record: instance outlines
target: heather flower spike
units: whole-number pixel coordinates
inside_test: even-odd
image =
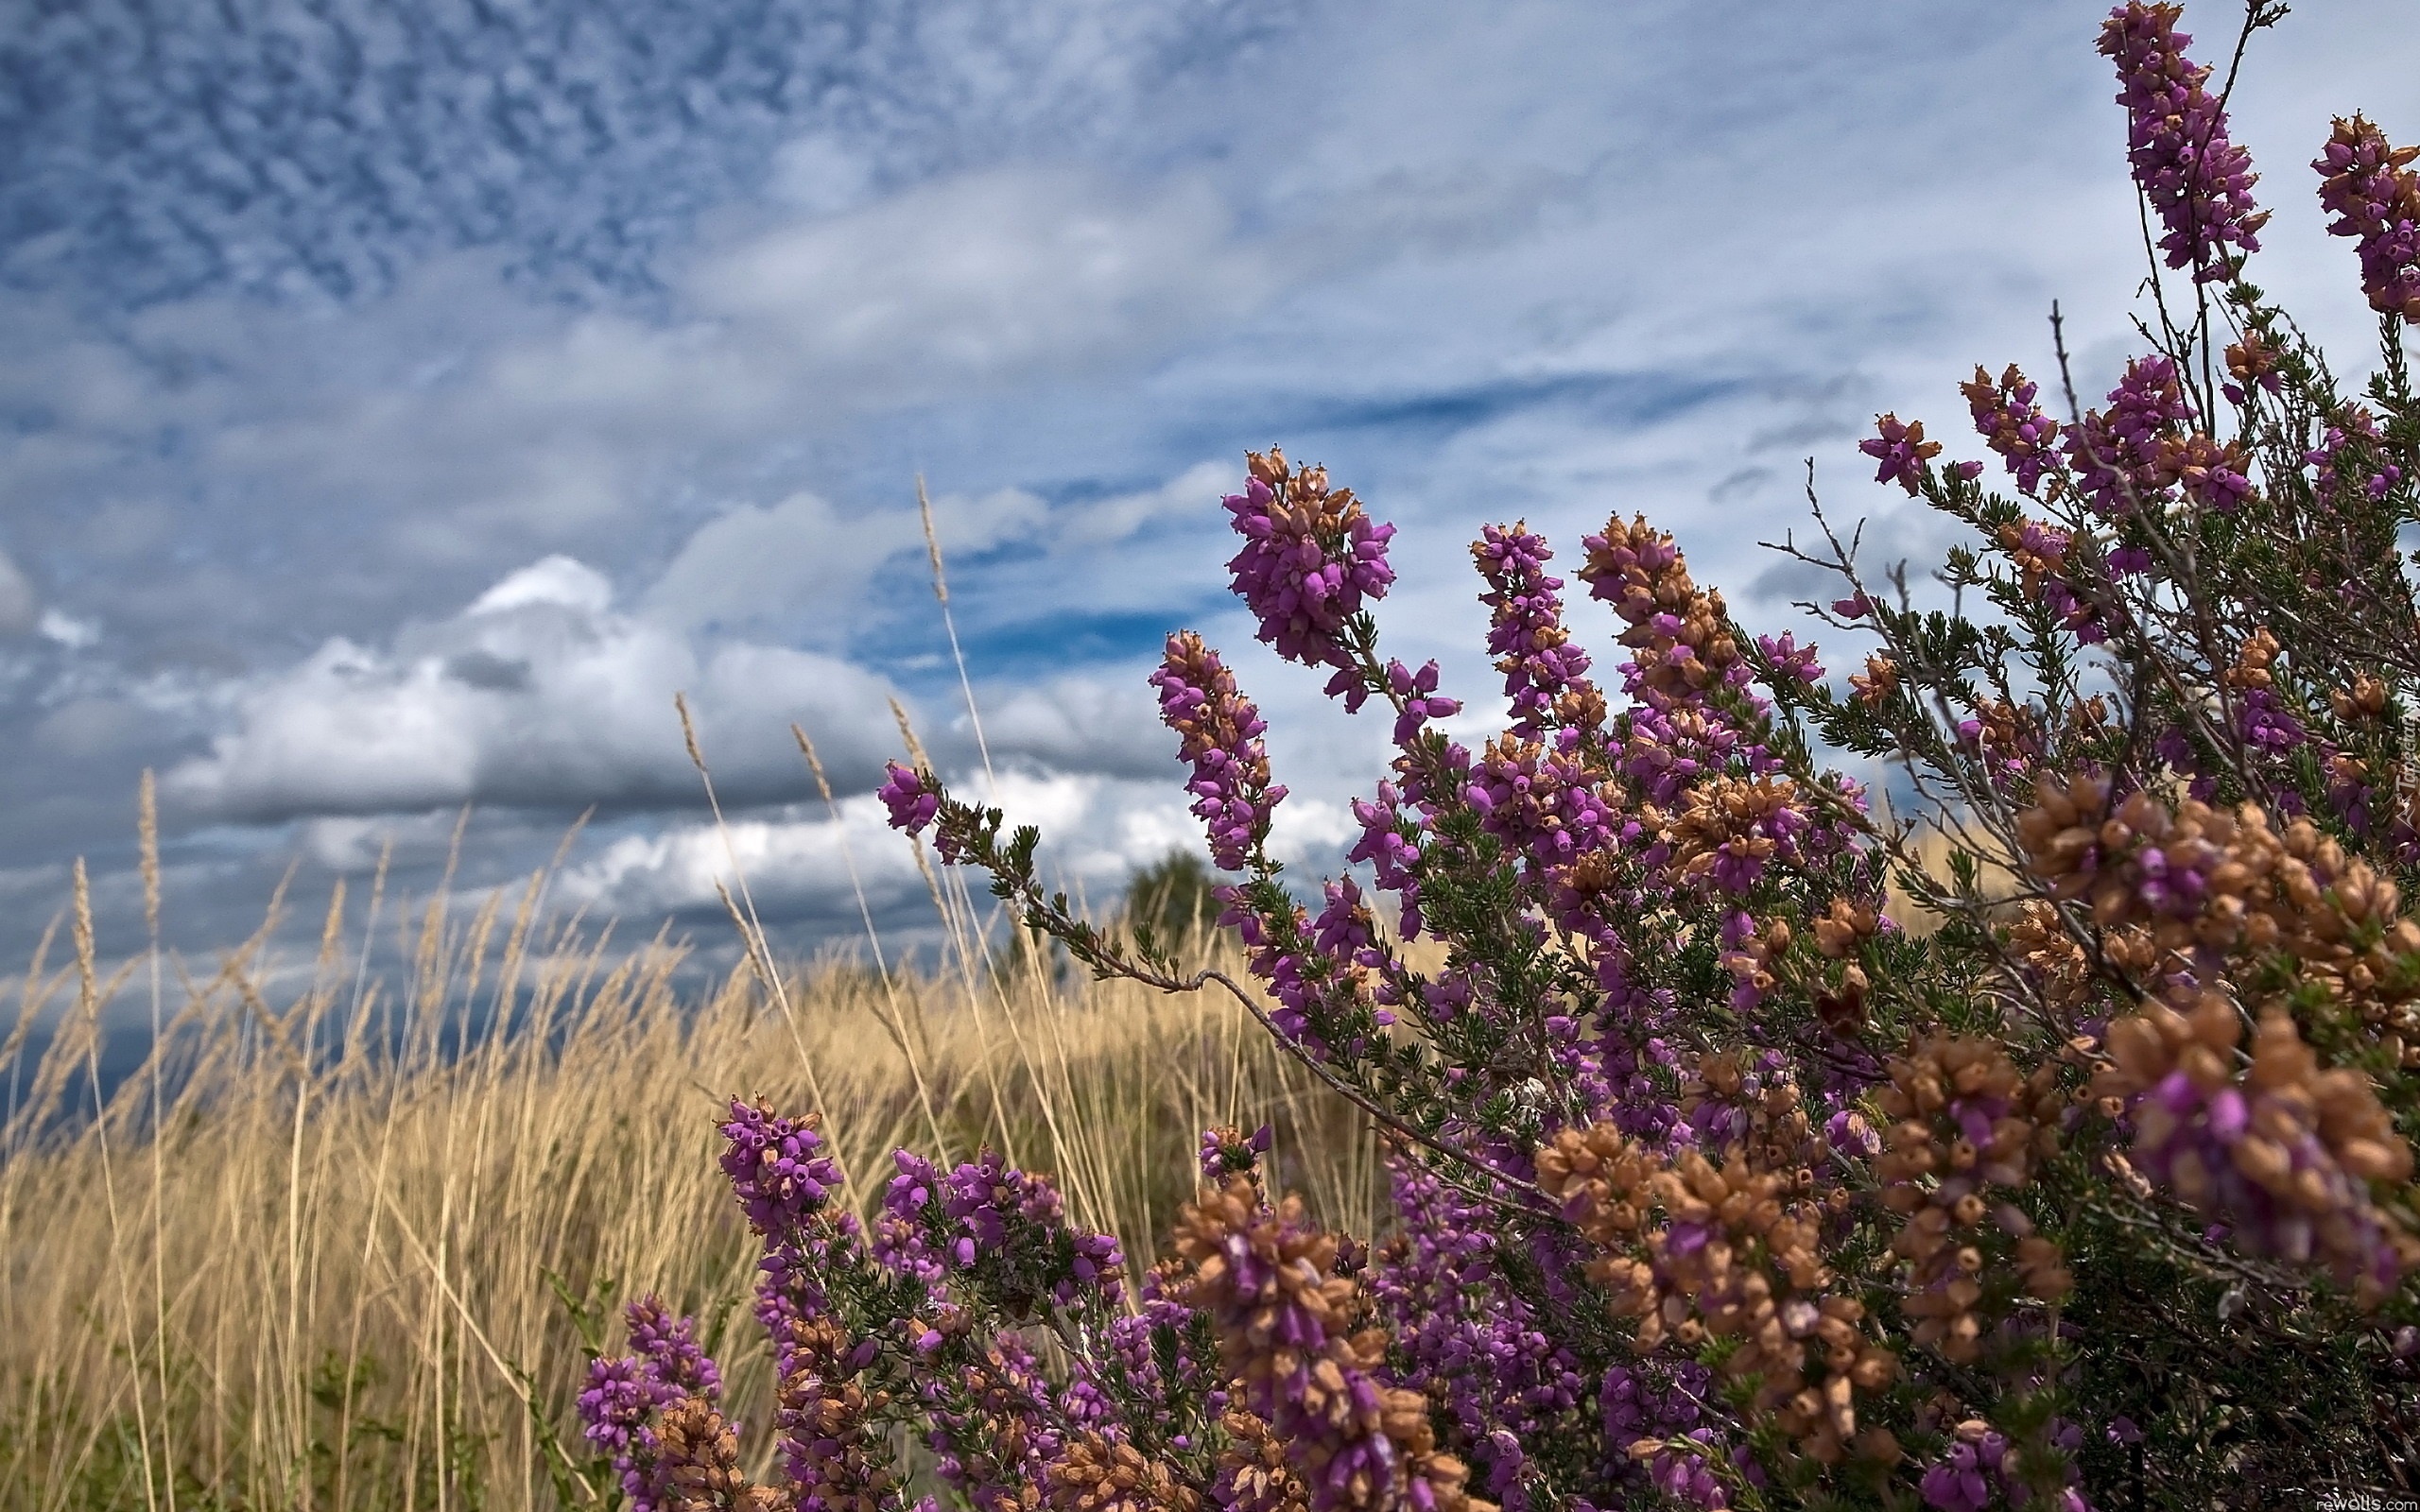
[[[2376,125],[2358,113],[2348,120],[2337,118],[2332,137],[2312,167],[2323,176],[2319,196],[2322,206],[2335,217],[2326,228],[2331,234],[2357,238],[2363,291],[2374,310],[2410,321],[2420,321],[2420,177],[2408,166],[2420,153],[2420,146],[2394,147]]]
[[[1192,764],[1192,811],[1206,826],[1213,860],[1222,870],[1241,870],[1267,835],[1270,814],[1288,791],[1271,782],[1266,749],[1260,738],[1266,728],[1255,706],[1239,692],[1220,659],[1192,631],[1169,636],[1161,667],[1150,679],[1159,691],[1162,721],[1181,736],[1180,756]]]
[[[2197,283],[2225,278],[2230,257],[2259,249],[2257,233],[2269,215],[2256,209],[2249,190],[2256,179],[2245,150],[2229,140],[2225,112],[2207,86],[2211,69],[2192,62],[2182,50],[2193,39],[2175,30],[2182,7],[2134,0],[2111,11],[2099,46],[2116,64],[2120,84],[2118,99],[2129,111],[2129,159],[2137,184],[2165,227],[2158,245],[2169,268],[2194,268]]]
[[[1257,637],[1289,661],[1349,669],[1353,662],[1342,637],[1349,622],[1365,605],[1383,599],[1394,577],[1386,554],[1394,526],[1372,522],[1349,489],[1331,490],[1323,468],[1293,468],[1277,448],[1249,455],[1246,490],[1224,500],[1236,531],[1246,542],[1229,563],[1234,591],[1259,619]]]

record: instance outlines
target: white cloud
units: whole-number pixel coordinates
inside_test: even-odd
[[[1066,507],[1060,511],[1054,525],[1055,540],[1066,548],[1100,547],[1124,541],[1148,526],[1170,520],[1197,523],[1215,509],[1219,499],[1238,487],[1238,468],[1233,463],[1215,459],[1198,462],[1157,488],[1120,494]]]
[[[550,605],[590,615],[605,613],[613,599],[613,586],[604,574],[568,556],[554,555],[509,575],[475,599],[465,612],[471,616],[492,615],[532,605]]]
[[[700,312],[728,323],[733,345],[746,352],[775,348],[809,374],[827,406],[892,402],[1122,356],[1181,329],[1200,328],[1238,312],[1270,290],[1272,269],[1233,237],[1228,208],[1207,185],[1177,179],[1156,194],[1137,197],[1080,172],[1019,167],[971,175],[919,188],[850,214],[769,232],[702,262],[686,283]]]
[[[100,640],[100,627],[95,622],[77,617],[56,607],[42,610],[36,627],[43,637],[69,650],[82,650],[95,644]]]
[[[621,836],[573,866],[559,879],[559,896],[606,915],[642,918],[718,909],[717,881],[737,896],[740,877],[760,909],[786,915],[855,905],[848,868],[853,861],[871,907],[880,914],[914,898],[924,887],[906,839],[889,831],[880,801],[863,797],[841,804],[841,819],[737,819],[722,827],[691,823],[670,825],[651,834]]]
[[[509,576],[451,619],[411,627],[386,648],[334,638],[295,666],[234,682],[218,695],[224,727],[206,754],[177,766],[166,777],[170,792],[203,814],[258,821],[305,815],[413,812],[473,801],[554,809],[694,803],[699,790],[670,702],[675,692],[687,693],[720,788],[735,801],[796,793],[806,782],[786,727],[796,720],[815,733],[826,761],[846,779],[863,781],[886,743],[888,684],[829,655],[741,642],[700,644],[674,627],[613,609],[607,581],[585,564],[556,556]]]
[[[737,896],[740,877],[762,913],[785,918],[854,912],[850,861],[876,915],[920,904],[926,893],[907,841],[890,829],[881,802],[870,795],[841,802],[839,825],[822,816],[743,818],[719,827],[708,822],[682,823],[650,834],[617,838],[565,872],[562,892],[602,913],[636,917],[718,911],[717,881]],[[1198,845],[1191,820],[1166,788],[1079,774],[1002,773],[995,789],[976,770],[953,775],[953,791],[1003,808],[1011,824],[1035,823],[1046,837],[1038,864],[1050,884],[1099,901],[1115,896],[1132,871],[1178,845]]]
[[[1171,779],[1182,769],[1174,763],[1175,739],[1157,721],[1147,664],[1136,664],[1119,674],[1060,677],[1036,685],[979,688],[986,739],[995,755],[1024,757],[1050,768]]]

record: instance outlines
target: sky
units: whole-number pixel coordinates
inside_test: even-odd
[[[23,957],[88,861],[107,954],[141,944],[134,796],[144,769],[159,774],[169,940],[199,955],[246,936],[288,869],[304,901],[392,857],[389,895],[477,894],[545,864],[584,812],[551,887],[557,904],[728,946],[715,880],[737,870],[782,945],[804,951],[859,930],[857,885],[885,933],[914,938],[925,887],[873,797],[902,703],[952,782],[1046,827],[1045,865],[1094,898],[1197,833],[1145,679],[1168,630],[1201,628],[1270,716],[1280,852],[1310,872],[1334,864],[1384,759],[1385,722],[1349,719],[1260,645],[1225,590],[1225,512],[1248,447],[1322,463],[1398,527],[1384,645],[1411,664],[1437,658],[1475,735],[1501,722],[1466,545],[1483,524],[1524,517],[1572,558],[1608,513],[1646,512],[1755,628],[1789,629],[1814,584],[1759,543],[1806,525],[1807,469],[1832,514],[1869,518],[1870,559],[1933,559],[1953,538],[1873,480],[1854,447],[1879,410],[1915,417],[1971,456],[1957,384],[1979,363],[2048,372],[2056,300],[2086,388],[2105,388],[2131,352],[2145,261],[2095,3],[1495,3],[1205,0],[0,0],[0,960]],[[2308,166],[2336,114],[2362,109],[2396,141],[2420,141],[2420,9],[2404,0],[2305,0],[2248,53],[2233,112],[2274,213],[2253,273],[2341,353],[2369,338],[2349,243],[2325,237]],[[915,498],[931,490],[989,777],[933,593]],[[2193,4],[2196,57],[2223,61],[2242,12]],[[714,823],[673,709],[692,705],[727,822]],[[838,799],[827,811],[792,741],[793,722],[816,742]],[[1613,624],[1580,609],[1574,627],[1609,664]]]

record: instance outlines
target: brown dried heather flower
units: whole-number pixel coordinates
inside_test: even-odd
[[[1636,650],[1635,685],[1645,693],[1684,699],[1725,679],[1740,660],[1720,593],[1697,587],[1670,534],[1655,531],[1641,515],[1626,525],[1615,515],[1599,533],[1583,540],[1589,555],[1577,575],[1590,585],[1591,596],[1608,602],[1630,627],[1619,637],[1622,644]]]
[[[1812,930],[1817,949],[1825,958],[1841,959],[1856,954],[1865,941],[1877,936],[1881,926],[1880,915],[1873,906],[1844,898],[1836,898],[1824,916],[1813,921]]]
[[[1196,1492],[1177,1480],[1167,1465],[1147,1459],[1128,1442],[1111,1440],[1093,1431],[1073,1436],[1046,1468],[1044,1503],[1055,1512],[1196,1512],[1201,1499]]]
[[[1833,1292],[1834,1276],[1818,1254],[1820,1212],[1812,1204],[1783,1205],[1791,1175],[1759,1169],[1738,1149],[1719,1168],[1692,1149],[1670,1163],[1639,1148],[1608,1124],[1564,1131],[1537,1157],[1540,1186],[1564,1203],[1565,1214],[1607,1252],[1590,1264],[1590,1278],[1613,1290],[1615,1314],[1638,1318],[1635,1346],[1644,1352],[1669,1339],[1689,1349],[1710,1338],[1738,1340],[1721,1367],[1732,1382],[1756,1381],[1751,1410],[1789,1436],[1797,1452],[1823,1464],[1838,1463],[1861,1442],[1857,1427],[1854,1392],[1880,1390],[1895,1377],[1898,1359],[1864,1336],[1862,1303]]]
[[[2274,392],[2278,386],[2280,349],[2258,331],[2248,331],[2241,342],[2228,345],[2223,353],[2227,371],[2245,393],[2256,386]]]
[[[1221,1421],[1229,1441],[1219,1463],[1224,1505],[1232,1512],[1308,1512],[1307,1491],[1288,1464],[1284,1446],[1264,1419],[1248,1411],[1235,1407],[1224,1414]]]
[[[2007,926],[2006,940],[2017,963],[2030,974],[2046,1001],[2054,1008],[2071,1012],[2083,1006],[2090,997],[2094,976],[2089,956],[2061,921],[2056,905],[2037,898],[2017,902],[2014,920]]]
[[[1899,679],[1896,666],[1888,656],[1876,653],[1868,656],[1863,674],[1851,674],[1849,680],[1852,690],[1852,697],[1858,702],[1870,708],[1878,706],[1897,688]]]
[[[1733,1005],[1743,1009],[1760,1002],[1779,983],[1772,967],[1789,945],[1791,935],[1787,921],[1776,919],[1745,935],[1722,952],[1719,961],[1734,979]]]
[[[662,1504],[667,1512],[776,1512],[786,1504],[783,1496],[771,1487],[753,1485],[738,1469],[735,1433],[713,1405],[700,1398],[690,1397],[666,1409],[659,1434],[656,1464],[666,1491]]]
[[[1910,1264],[1912,1291],[1903,1309],[1915,1321],[1910,1341],[1959,1364],[1972,1362],[1988,1321],[1976,1311],[1983,1297],[1982,1273],[2000,1245],[1991,1240],[1984,1220],[2014,1245],[2014,1258],[2029,1294],[2055,1303],[2073,1287],[2057,1245],[2034,1233],[2031,1221],[2006,1195],[2030,1184],[2035,1160],[2055,1153],[2065,1099],[2056,1086],[2056,1066],[2045,1065],[2028,1079],[1996,1042],[1937,1032],[1923,1038],[1888,1064],[1889,1080],[1875,1096],[1887,1121],[1885,1151],[1873,1162],[1885,1205],[1905,1219],[1892,1248]]]
[[[1806,826],[1796,783],[1787,777],[1759,777],[1753,782],[1725,776],[1691,788],[1669,831],[1674,849],[1672,862],[1681,878],[1699,884],[1710,878],[1737,891],[1754,881],[1783,845]]]
[[[2370,673],[2365,672],[2357,674],[2350,688],[2331,690],[2328,695],[2331,711],[2340,721],[2375,720],[2383,716],[2388,697],[2388,688],[2384,681]]]
[[[1492,1505],[1465,1495],[1466,1466],[1437,1448],[1424,1400],[1418,1393],[1385,1384],[1380,1375],[1388,1337],[1381,1328],[1346,1332],[1366,1314],[1354,1275],[1340,1272],[1338,1241],[1310,1225],[1297,1196],[1272,1210],[1259,1202],[1249,1181],[1239,1177],[1203,1194],[1180,1216],[1176,1252],[1195,1268],[1184,1299],[1208,1314],[1219,1336],[1222,1364],[1240,1386],[1245,1404],[1286,1442],[1288,1457],[1313,1494],[1314,1512],[1387,1512],[1416,1505],[1441,1512],[1493,1512]]]
[[[2238,948],[2284,954],[2305,982],[2317,983],[2356,1012],[2399,1058],[2420,1044],[2420,1020],[2410,1009],[2420,997],[2420,975],[2405,964],[2420,951],[2420,924],[2402,917],[2397,885],[2303,818],[2278,833],[2258,806],[2244,804],[2231,816],[2190,799],[2173,810],[2139,790],[2110,810],[2105,781],[2081,777],[2066,784],[2048,778],[2037,791],[2037,806],[2018,817],[2019,840],[2032,868],[2060,899],[2089,900],[2097,924],[2143,927],[2152,956],[2113,947],[2111,957],[2138,969],[2155,967],[2164,953],[2221,952]],[[2244,676],[2266,677],[2254,645]]]
[[[1811,1190],[1814,1178],[1810,1168],[1824,1153],[1790,1068],[1775,1055],[1761,1056],[1755,1065],[1753,1086],[1740,1051],[1726,1051],[1701,1056],[1691,1077],[1684,1084],[1679,1109],[1703,1142],[1737,1150],[1761,1169],[1789,1173],[1786,1191],[1794,1195]]]
[[[786,1462],[797,1505],[827,1512],[882,1512],[896,1505],[896,1480],[889,1451],[874,1421],[890,1400],[887,1392],[868,1392],[859,1379],[834,1379],[850,1373],[844,1364],[858,1343],[829,1316],[812,1316],[790,1325],[786,1376],[780,1383],[778,1425],[786,1443]]]
[[[2045,778],[2037,789],[2035,805],[2018,818],[2018,839],[2031,868],[2057,899],[2088,901],[2100,926],[2144,925],[2160,951],[2224,951],[2245,942],[2259,950],[2276,944],[2278,930],[2273,909],[2280,888],[2296,886],[2289,858],[2259,807],[2247,804],[2231,816],[2190,799],[2172,811],[2147,791],[2135,790],[2112,809],[2104,778]],[[2300,869],[2301,885],[2309,885],[2308,868]]]
[[[2223,994],[2202,990],[2153,1004],[2112,1024],[2105,1039],[2109,1061],[2094,1081],[2094,1093],[2131,1105],[2135,1125],[2135,1162],[2189,1204],[2229,1222],[2240,1247],[2299,1263],[2320,1259],[2372,1303],[2391,1288],[2400,1271],[2420,1263],[2420,1244],[2370,1198],[2368,1182],[2406,1182],[2412,1172],[2411,1147],[2396,1132],[2366,1076],[2349,1068],[2322,1069],[2288,1014],[2274,1010],[2262,1018],[2247,1073],[2236,1076],[2242,1014]]]

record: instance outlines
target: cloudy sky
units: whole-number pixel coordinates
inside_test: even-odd
[[[1754,543],[1801,523],[1806,458],[1832,508],[1872,515],[1885,547],[1925,556],[1944,540],[1860,473],[1854,440],[1883,408],[1961,430],[1956,383],[1978,362],[2048,368],[2048,307],[2062,301],[2088,381],[2122,363],[2142,255],[2094,3],[1332,3],[1317,0],[0,0],[0,959],[26,945],[89,856],[112,939],[134,943],[133,794],[146,766],[163,784],[170,930],[189,949],[239,937],[290,862],[307,897],[394,844],[401,887],[428,889],[467,803],[460,882],[475,888],[527,870],[592,806],[557,896],[631,921],[719,932],[712,881],[733,854],[791,944],[855,927],[844,843],[888,922],[912,929],[922,887],[871,799],[900,697],[952,776],[981,783],[916,524],[915,477],[928,479],[949,556],[954,607],[1004,799],[1051,827],[1051,863],[1097,894],[1192,833],[1144,678],[1167,630],[1201,627],[1271,712],[1290,854],[1329,859],[1384,735],[1322,706],[1314,677],[1273,662],[1223,596],[1223,493],[1251,445],[1323,462],[1402,528],[1386,621],[1395,655],[1443,660],[1451,689],[1494,711],[1465,544],[1481,522],[1525,516],[1566,547],[1616,508],[1664,524],[1753,623],[1784,628],[1805,586]],[[2276,213],[2256,275],[2348,351],[2365,334],[2349,246],[2323,235],[2307,163],[2335,113],[2363,108],[2397,140],[2420,140],[2420,10],[2404,0],[2305,0],[2251,52],[2235,112]],[[732,821],[728,845],[707,822],[671,706],[690,698]],[[844,801],[831,825],[786,730],[796,721],[818,742]],[[2190,7],[2203,58],[2222,54],[2240,11]]]

